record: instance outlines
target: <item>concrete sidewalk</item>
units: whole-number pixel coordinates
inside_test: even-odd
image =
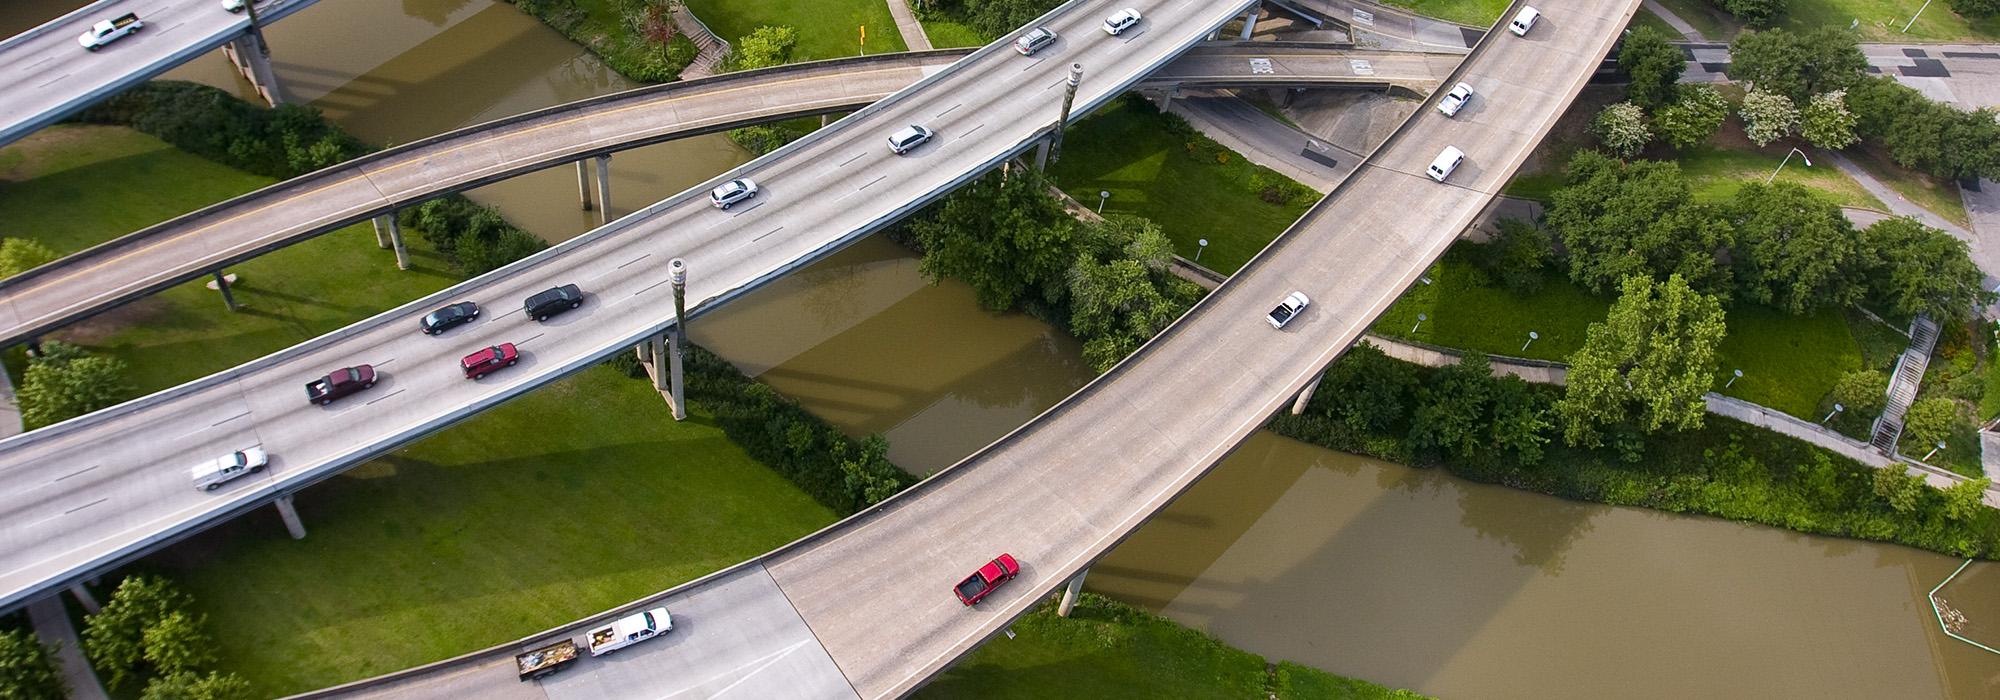
[[[914,15],[906,0],[885,0],[908,50],[912,51],[931,50],[933,47],[924,30],[921,23]]]

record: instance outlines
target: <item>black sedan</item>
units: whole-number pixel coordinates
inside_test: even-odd
[[[437,335],[451,328],[471,321],[477,318],[480,312],[478,305],[470,301],[463,301],[440,308],[423,317],[420,324],[422,331],[428,335]]]

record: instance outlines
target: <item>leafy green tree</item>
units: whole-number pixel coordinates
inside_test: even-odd
[[[1892,465],[1888,468],[1875,469],[1871,483],[1873,492],[1897,513],[1909,513],[1918,508],[1929,489],[1922,478],[1908,474],[1901,467]]]
[[[1646,124],[1644,113],[1638,105],[1628,101],[1607,106],[1592,122],[1592,131],[1609,151],[1623,158],[1630,158],[1637,155],[1651,139],[1651,134]]]
[[[1177,317],[1180,309],[1155,286],[1150,274],[1138,261],[1126,259],[1101,262],[1083,255],[1070,270],[1071,332],[1084,340],[1084,358],[1100,372],[1109,369]]]
[[[1907,410],[1904,420],[1904,432],[1909,441],[1927,447],[1947,439],[1960,419],[1958,405],[1951,399],[1943,397],[1930,397],[1917,400]]]
[[[141,664],[147,659],[146,632],[170,615],[187,610],[192,606],[192,598],[165,579],[153,576],[138,575],[125,578],[99,613],[87,616],[82,634],[82,646],[97,670],[107,675],[106,683],[115,689],[140,676],[143,670]]]
[[[1649,110],[1658,108],[1673,98],[1676,85],[1686,68],[1686,60],[1681,50],[1672,44],[1664,33],[1652,27],[1642,26],[1631,30],[1624,39],[1617,56],[1618,65],[1631,78],[1626,91],[1629,102]]]
[[[144,658],[154,669],[163,674],[196,670],[213,664],[216,660],[211,641],[204,629],[205,617],[198,617],[183,610],[173,610],[143,630],[141,634]]]
[[[1864,245],[1875,253],[1879,262],[1870,280],[1871,295],[1898,315],[1926,313],[1942,321],[1969,318],[1975,305],[1991,303],[1994,295],[1982,288],[1983,274],[1970,259],[1968,246],[1962,241],[1941,230],[1929,227],[1907,216],[1878,221],[1863,231]]]
[[[1987,509],[1983,499],[1992,482],[1989,478],[1979,478],[1960,482],[1942,490],[1944,507],[1943,512],[1948,519],[1963,522],[1971,522]]]
[[[1520,464],[1531,465],[1539,463],[1544,455],[1544,448],[1554,427],[1551,403],[1544,394],[1534,390],[1521,378],[1509,375],[1493,378],[1492,383],[1492,442],[1497,448],[1513,452]]]
[[[1379,433],[1387,432],[1403,417],[1419,385],[1414,366],[1389,357],[1373,344],[1363,341],[1352,347],[1328,369],[1313,402],[1314,406],[1323,406],[1329,415],[1353,431]]]
[[[1789,0],[1712,0],[1716,5],[1729,12],[1749,27],[1761,29],[1773,26],[1779,17],[1784,16]]]
[[[1768,185],[1755,181],[1744,184],[1728,207],[1736,237],[1733,253],[1737,264],[1738,291],[1745,298],[1801,315],[1826,307],[1843,308],[1860,302],[1865,295],[1862,240],[1837,206],[1823,200],[1799,184],[1783,182]]]
[[[837,439],[830,441],[832,451],[856,503],[864,507],[878,503],[900,491],[903,485],[895,476],[896,467],[887,459],[888,443],[881,435],[871,435],[862,441],[860,453],[850,458],[847,454],[846,441]]]
[[[1858,141],[1859,137],[1855,134],[1856,118],[1845,106],[1845,90],[1836,90],[1814,96],[1802,112],[1800,124],[1800,133],[1807,141],[1815,146],[1831,150],[1843,149]]]
[[[79,347],[58,341],[44,343],[39,356],[30,357],[17,398],[24,423],[31,429],[56,423],[113,405],[129,398],[133,390],[124,377],[128,365],[116,358],[92,355]]]
[[[1942,178],[1963,179],[1978,177],[2000,179],[2000,124],[1992,110],[1963,111],[1931,100],[1915,90],[1886,77],[1872,77],[1859,81],[1849,89],[1845,99],[1856,119],[1856,132],[1864,139],[1883,145],[1895,162]]]
[[[1456,363],[1439,369],[1418,392],[1418,405],[1412,416],[1412,444],[1421,449],[1434,449],[1453,457],[1469,457],[1482,453],[1490,441],[1491,431],[1490,405],[1492,401],[1490,363],[1484,354],[1473,352],[1465,355]]]
[[[59,256],[55,251],[39,241],[29,239],[11,238],[0,239],[0,278],[11,277],[56,260]]]
[[[226,674],[212,671],[205,675],[185,671],[157,677],[147,685],[139,700],[251,700],[255,697],[248,681],[233,674]]]
[[[1754,143],[1761,147],[1790,135],[1798,126],[1799,112],[1792,100],[1780,94],[1766,92],[1754,88],[1745,94],[1739,115],[1745,123],[1744,128],[1746,136]]]
[[[1540,290],[1543,284],[1543,269],[1554,256],[1553,242],[1548,233],[1531,223],[1512,219],[1502,219],[1497,223],[1498,234],[1484,246],[1483,266],[1500,281],[1505,288],[1517,294],[1531,294]]]
[[[1075,261],[1077,225],[1045,192],[1046,182],[1041,175],[1028,170],[1005,177],[989,175],[958,190],[907,225],[925,254],[919,268],[934,281],[947,276],[968,282],[981,305],[990,310],[1010,310],[1027,300],[1055,303],[1065,288],[1065,273]]]
[[[1570,163],[1567,184],[1554,193],[1545,220],[1567,249],[1570,278],[1599,294],[1618,288],[1625,276],[1640,275],[1662,278],[1677,274],[1700,291],[1721,295],[1732,289],[1731,271],[1717,260],[1717,253],[1731,245],[1734,235],[1727,221],[1709,207],[1693,204],[1688,182],[1674,162],[1637,161],[1626,164],[1589,151],[1578,153]]]
[[[1832,394],[1835,401],[1843,405],[1846,410],[1855,412],[1859,415],[1868,415],[1880,409],[1885,401],[1888,381],[1887,375],[1878,370],[1868,369],[1860,369],[1844,373],[1835,385]]]
[[[797,28],[789,26],[760,26],[747,35],[739,38],[733,43],[731,52],[725,59],[726,70],[747,70],[777,66],[789,62],[799,39]]]
[[[1781,29],[1741,34],[1732,45],[1729,73],[1734,80],[1749,83],[1754,89],[1787,97],[1793,104],[1803,103],[1813,95],[1849,88],[1865,75],[1867,62],[1854,35],[1842,29],[1829,27],[1794,33]]]
[[[1657,110],[1653,124],[1664,139],[1676,149],[1685,150],[1704,144],[1717,132],[1727,117],[1729,103],[1712,85],[1689,85],[1680,87],[1677,101]]]
[[[2000,0],[1949,0],[1949,5],[1954,12],[1968,19],[1983,19],[1992,17],[2000,14]]]
[[[32,633],[24,629],[0,629],[0,697],[9,700],[63,700],[67,694],[66,685],[52,658],[51,650],[39,643]]]
[[[1566,394],[1556,407],[1564,420],[1566,440],[1572,445],[1594,446],[1600,443],[1599,429],[1606,425],[1632,424],[1649,433],[1667,429],[1686,430],[1701,427],[1705,410],[1703,395],[1709,390],[1716,370],[1717,351],[1725,334],[1724,313],[1715,297],[1696,292],[1676,275],[1657,283],[1641,275],[1627,278],[1605,321],[1590,325],[1583,347],[1571,356]]]

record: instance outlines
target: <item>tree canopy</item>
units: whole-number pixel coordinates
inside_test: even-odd
[[[1876,299],[1895,313],[1903,315],[1926,313],[1940,320],[1967,318],[1975,305],[1991,303],[1993,294],[1982,287],[1983,274],[1970,258],[1967,244],[1941,230],[1929,227],[1907,216],[1878,221],[1863,231],[1864,246],[1873,251],[1879,262],[1874,268],[1870,286]]]
[[[41,354],[30,358],[16,397],[24,422],[30,429],[50,425],[119,403],[131,395],[132,389],[125,380],[126,364],[117,358],[91,355],[80,347],[57,341],[43,343]]]
[[[1571,356],[1566,393],[1557,408],[1564,419],[1565,437],[1571,445],[1592,446],[1600,444],[1600,429],[1610,425],[1629,425],[1648,432],[1700,428],[1706,410],[1703,396],[1714,382],[1718,349],[1726,333],[1723,310],[1715,297],[1694,291],[1677,274],[1660,283],[1636,274],[1624,280],[1620,297],[1609,310],[1604,321],[1590,325],[1583,347]]]
[[[1801,32],[1774,29],[1740,35],[1731,46],[1730,78],[1749,83],[1756,89],[1784,96],[1796,104],[1804,104],[1814,95],[1847,88],[1859,81],[1867,67],[1866,58],[1860,50],[1855,35],[1840,28],[1825,27]]]
[[[1768,185],[1754,181],[1744,184],[1727,208],[1737,240],[1733,250],[1737,271],[1739,296],[1801,315],[1823,307],[1845,308],[1864,299],[1866,264],[1861,237],[1837,206],[1816,196],[1811,190],[1795,183],[1781,182]]]
[[[1688,182],[1674,162],[1639,161],[1627,164],[1586,150],[1571,161],[1567,185],[1555,192],[1545,218],[1568,250],[1570,277],[1577,283],[1600,293],[1616,289],[1624,278],[1637,274],[1661,278],[1677,274],[1696,288],[1712,294],[1727,294],[1732,286],[1731,272],[1717,261],[1716,254],[1730,245],[1734,236],[1727,222],[1708,207],[1693,203]]]
[[[1686,68],[1686,60],[1681,50],[1669,42],[1667,35],[1652,27],[1641,26],[1632,30],[1624,39],[1617,56],[1618,65],[1631,78],[1627,88],[1628,101],[1648,110],[1655,109],[1667,103],[1674,97],[1675,88]]]

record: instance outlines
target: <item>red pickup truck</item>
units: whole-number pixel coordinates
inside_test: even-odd
[[[310,402],[317,405],[327,405],[335,400],[373,386],[376,381],[376,374],[371,365],[364,364],[335,370],[324,377],[308,383],[305,388]]]
[[[1003,553],[995,559],[987,563],[961,582],[955,588],[955,593],[964,605],[971,606],[988,596],[1002,584],[1018,575],[1020,571],[1019,563],[1009,554]]]

